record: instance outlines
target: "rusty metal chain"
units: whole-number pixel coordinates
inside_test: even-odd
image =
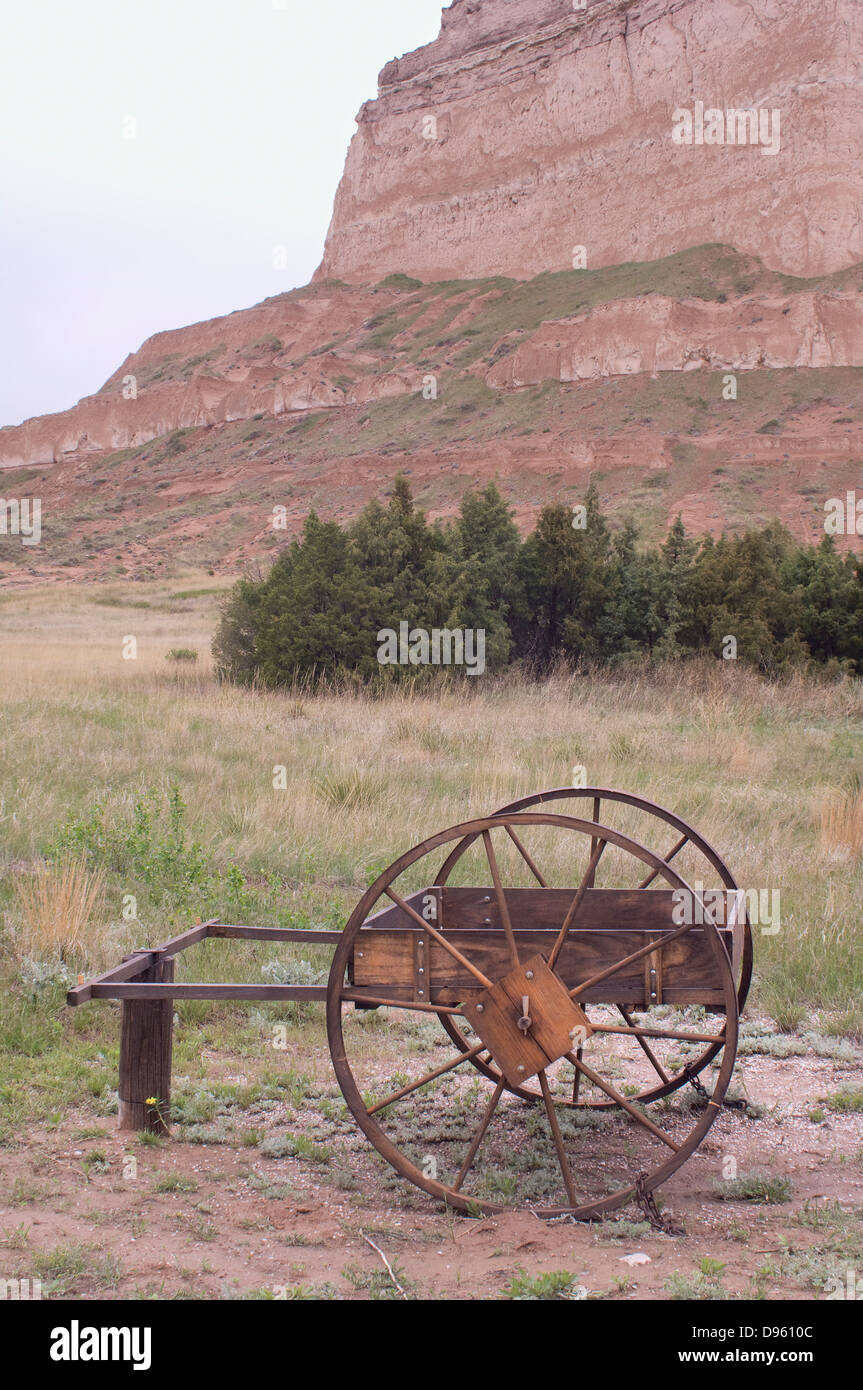
[[[647,1172],[643,1171],[635,1178],[635,1200],[642,1213],[653,1229],[672,1236],[686,1236],[686,1228],[674,1220],[670,1213],[664,1217],[660,1212],[652,1193],[645,1191],[645,1183],[648,1177]]]
[[[708,1103],[712,1100],[710,1094],[698,1079],[697,1075],[690,1074],[688,1067],[685,1070],[689,1083],[701,1099]],[[724,1099],[718,1104],[718,1108],[739,1111],[746,1111],[749,1101],[744,1097],[735,1099]]]

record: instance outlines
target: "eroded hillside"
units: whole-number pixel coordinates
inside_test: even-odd
[[[28,547],[13,535],[0,541],[0,573],[8,584],[34,577],[153,575],[183,563],[233,570],[283,544],[313,506],[325,517],[347,518],[405,471],[421,504],[437,517],[451,514],[466,486],[495,477],[524,524],[550,499],[578,501],[592,475],[612,516],[633,515],[647,537],[659,534],[679,510],[690,529],[718,532],[778,516],[799,536],[816,536],[823,524],[824,500],[860,482],[863,442],[863,266],[807,281],[780,275],[726,248],[710,246],[650,263],[541,276],[530,282],[495,279],[427,284],[396,275],[371,288],[320,281],[232,315],[151,338],[99,390],[70,411],[0,431],[3,495],[42,498],[42,542]],[[728,375],[736,377],[736,399],[729,399]]]

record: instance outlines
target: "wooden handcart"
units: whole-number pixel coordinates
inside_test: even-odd
[[[138,951],[117,968],[69,992],[70,1005],[101,997],[123,999],[119,1122],[126,1128],[167,1127],[173,1001],[179,998],[325,1001],[330,1051],[339,1086],[360,1129],[398,1174],[451,1207],[472,1213],[525,1205],[543,1216],[599,1217],[636,1199],[642,1203],[696,1152],[724,1104],[736,1057],[738,1021],[751,981],[752,945],[744,898],[724,861],[698,833],[674,814],[637,795],[601,788],[562,788],[524,798],[491,815],[444,830],[399,857],[365,892],[341,933],[204,923],[157,949]],[[209,937],[331,944],[335,951],[327,986],[199,984],[174,981],[173,963],[179,952]],[[380,1049],[369,1045],[370,1016],[402,1023],[396,1072],[381,1076]],[[655,848],[614,827],[635,827]]]

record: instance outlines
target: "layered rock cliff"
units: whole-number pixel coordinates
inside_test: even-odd
[[[127,359],[98,392],[69,410],[0,430],[0,469],[58,463],[70,455],[93,455],[137,448],[172,432],[248,420],[257,415],[291,418],[416,395],[430,379],[442,396],[456,360],[459,376],[479,378],[492,392],[507,392],[550,380],[566,383],[644,374],[801,368],[863,367],[863,293],[800,290],[780,295],[769,278],[764,293],[721,300],[654,293],[596,303],[581,313],[567,314],[567,300],[578,302],[580,278],[572,274],[554,280],[559,314],[534,326],[529,287],[491,281],[452,290],[445,298],[435,289],[311,287],[193,327],[157,334]],[[544,304],[542,282],[534,282],[534,299]]]
[[[612,302],[585,314],[546,323],[487,374],[488,385],[498,389],[522,387],[550,379],[571,382],[644,373],[709,370],[742,373],[765,368],[811,368],[863,366],[863,296],[856,294],[825,295],[805,293],[775,298],[745,296],[735,302],[719,303],[688,299],[681,301],[660,295]]]
[[[384,67],[377,98],[361,108],[318,275],[366,284],[397,270],[428,280],[503,274],[522,279],[572,266],[574,251],[593,267],[664,256],[694,245],[718,241],[759,256],[767,266],[803,276],[832,271],[863,260],[863,5],[853,0],[590,0],[581,10],[570,0],[453,0],[436,41]],[[674,140],[685,136],[684,112],[693,120],[689,145]],[[753,123],[729,119],[727,112],[754,112]]]
[[[455,512],[465,488],[493,477],[525,525],[548,500],[578,501],[592,475],[612,517],[634,516],[644,535],[658,537],[679,511],[692,531],[734,529],[778,517],[799,536],[823,535],[824,500],[863,484],[863,0],[589,0],[582,11],[570,0],[453,0],[435,42],[384,67],[378,99],[364,106],[338,194],[323,263],[313,284],[230,315],[152,337],[97,391],[70,410],[0,430],[0,499],[37,496],[43,501],[43,540],[31,547],[0,531],[0,582],[78,574],[150,576],[180,563],[234,568],[271,551],[300,526],[310,509],[344,520],[406,471],[421,505],[442,518]]]

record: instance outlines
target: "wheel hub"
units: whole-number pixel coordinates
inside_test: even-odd
[[[478,1036],[491,1053],[509,1084],[517,1085],[536,1075],[583,1043],[593,1032],[584,1012],[570,997],[563,983],[549,967],[542,955],[536,955],[524,964],[516,967],[494,985],[473,998],[462,1010]]]

